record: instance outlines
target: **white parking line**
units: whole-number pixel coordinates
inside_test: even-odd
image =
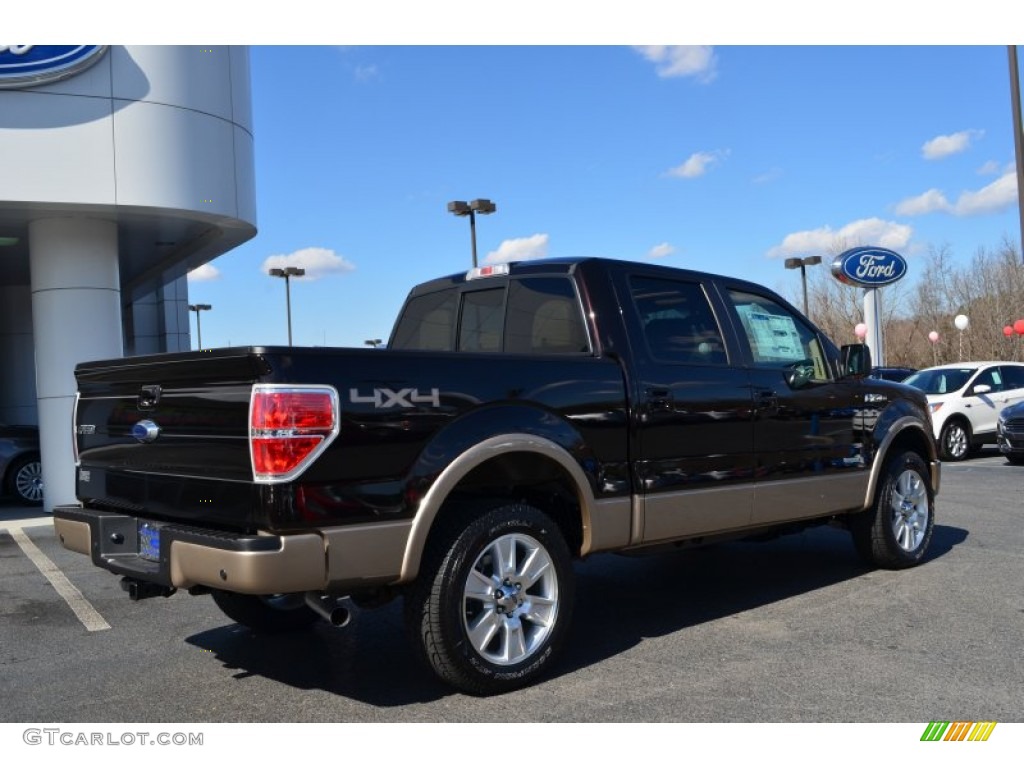
[[[26,555],[31,560],[80,620],[88,631],[98,631],[112,628],[105,620],[53,562],[33,543],[20,527],[8,527],[8,532]]]

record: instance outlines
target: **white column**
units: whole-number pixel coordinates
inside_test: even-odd
[[[72,417],[76,388],[74,369],[77,362],[123,356],[117,238],[117,227],[114,222],[71,217],[35,220],[29,228],[33,328],[36,354],[36,384],[44,489],[44,506],[49,512],[56,505],[76,502],[73,450]]]
[[[884,338],[882,322],[881,289],[877,288],[866,288],[864,294],[863,306],[864,314],[864,321],[867,328],[866,343],[870,350],[873,366],[885,366],[884,347]]]

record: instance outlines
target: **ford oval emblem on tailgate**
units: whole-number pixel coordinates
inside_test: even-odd
[[[136,440],[142,443],[150,443],[156,440],[160,432],[160,428],[157,424],[150,420],[141,420],[132,426],[131,434]]]

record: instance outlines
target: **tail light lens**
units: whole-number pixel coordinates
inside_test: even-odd
[[[301,475],[335,438],[339,430],[338,394],[332,386],[254,385],[250,403],[250,447],[254,480],[265,483],[288,482]]]

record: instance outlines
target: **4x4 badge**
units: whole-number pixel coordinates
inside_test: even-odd
[[[383,409],[393,407],[401,407],[412,408],[419,404],[429,404],[435,407],[440,407],[439,389],[435,388],[431,389],[429,394],[421,394],[417,388],[405,388],[396,391],[388,388],[374,388],[371,395],[360,395],[358,389],[352,388],[350,392],[350,402],[355,403],[372,403],[376,409]]]

